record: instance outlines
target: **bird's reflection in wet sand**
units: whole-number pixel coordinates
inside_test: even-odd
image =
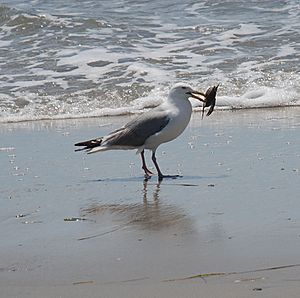
[[[83,209],[81,215],[92,219],[97,222],[103,217],[110,215],[112,223],[123,227],[126,226],[134,226],[140,229],[156,230],[169,229],[176,230],[176,233],[190,231],[192,228],[192,220],[186,215],[184,210],[174,205],[164,202],[163,198],[160,198],[162,189],[161,188],[161,181],[156,184],[153,189],[151,199],[150,196],[150,191],[148,181],[144,179],[142,191],[142,202],[125,204],[127,203],[111,204],[95,204],[85,209]]]

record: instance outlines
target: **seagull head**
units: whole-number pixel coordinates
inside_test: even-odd
[[[186,84],[182,83],[177,83],[179,84],[175,84],[171,89],[168,97],[175,98],[185,99],[188,100],[190,96],[191,97],[195,98],[203,102],[205,101],[205,94],[199,91],[194,90],[192,87]]]

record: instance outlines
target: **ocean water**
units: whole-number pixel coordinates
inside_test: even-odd
[[[129,0],[84,0],[27,0],[0,0],[0,122],[15,122],[27,120],[74,118],[137,113],[156,105],[167,95],[169,89],[175,82],[183,81],[200,90],[205,90],[209,85],[221,83],[217,99],[217,109],[289,106],[300,105],[300,0],[276,0],[270,1],[248,0],[235,1],[223,0],[167,0],[163,1]]]

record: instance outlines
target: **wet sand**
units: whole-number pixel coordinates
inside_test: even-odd
[[[190,126],[177,140],[163,145],[158,149],[157,158],[163,172],[167,174],[182,174],[183,178],[162,180],[159,184],[154,176],[149,182],[144,181],[139,158],[133,151],[115,151],[89,155],[73,151],[75,142],[102,135],[125,123],[130,117],[72,120],[26,122],[15,124],[1,124],[0,162],[2,166],[0,193],[1,204],[0,215],[0,278],[1,297],[258,297],[299,297],[300,293],[300,128],[300,108],[287,108],[217,112],[202,121],[200,113],[194,113]],[[147,154],[148,165],[153,167]]]

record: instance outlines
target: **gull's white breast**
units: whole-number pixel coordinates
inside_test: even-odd
[[[149,137],[146,141],[144,147],[146,149],[155,150],[160,144],[171,141],[180,135],[184,131],[188,124],[190,120],[192,111],[192,107],[190,101],[182,99],[179,103],[167,102],[164,105],[166,106],[164,108],[168,111],[169,117],[169,121],[167,125],[159,132]]]

